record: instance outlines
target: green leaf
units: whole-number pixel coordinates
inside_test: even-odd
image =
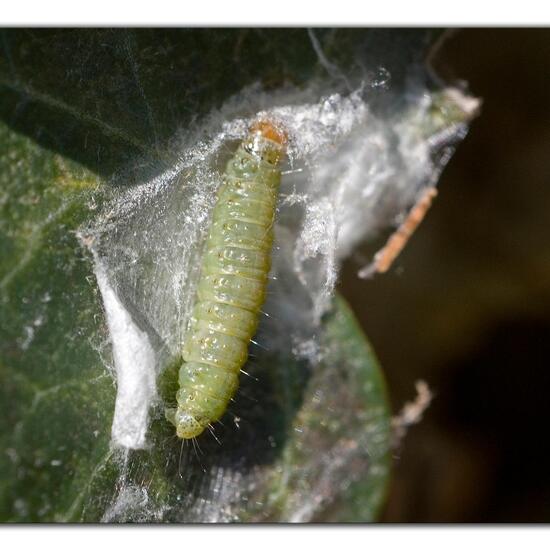
[[[313,337],[322,359],[313,368],[285,347],[262,351],[247,369],[254,378],[244,378],[236,404],[216,429],[217,441],[207,433],[193,446],[182,447],[163,415],[163,402],[155,404],[146,450],[123,450],[112,447],[110,433],[116,394],[109,337],[91,256],[76,236],[117,192],[117,188],[144,182],[172,165],[178,153],[173,144],[205,122],[228,98],[252,86],[275,90],[290,83],[298,87],[327,75],[331,68],[312,46],[312,38],[305,29],[138,29],[12,29],[3,31],[0,64],[0,462],[0,520],[5,521],[312,521],[374,521],[383,498],[389,467],[389,412],[382,376],[371,349],[346,304],[339,297]],[[398,94],[412,67],[418,65],[437,32],[418,30],[389,30],[317,29],[315,35],[332,64],[357,69],[364,76],[381,64],[391,72],[393,93]],[[173,381],[168,368],[158,383],[167,396]]]
[[[373,520],[383,495],[388,468],[389,418],[381,373],[370,348],[342,298],[337,300],[320,333],[320,344],[327,354],[312,372],[305,363],[296,362],[289,350],[267,351],[250,370],[255,379],[246,379],[234,413],[241,417],[240,423],[229,414],[216,434],[222,445],[211,438],[200,440],[201,450],[182,449],[159,408],[151,429],[149,449],[123,452],[110,449],[110,432],[115,396],[114,382],[107,368],[108,350],[102,349],[105,330],[101,305],[93,279],[92,266],[74,232],[90,215],[90,209],[101,196],[96,179],[85,171],[2,127],[0,137],[9,153],[1,158],[2,195],[1,348],[2,408],[0,434],[4,451],[0,458],[1,517],[5,521],[213,521],[248,521],[313,520],[330,505],[338,519]],[[358,512],[339,502],[349,494],[359,494],[351,500],[364,503]]]
[[[312,520],[329,505],[344,510],[334,518],[372,520],[382,499],[388,467],[388,441],[389,419],[381,374],[371,350],[343,300],[336,300],[334,312],[324,321],[320,344],[328,353],[313,372],[293,358],[289,349],[266,352],[250,370],[257,379],[245,379],[234,413],[241,417],[238,430],[231,414],[222,420],[227,427],[216,430],[221,446],[212,438],[200,441],[201,452],[186,448],[183,452],[160,408],[152,426],[149,450],[124,452],[110,450],[110,432],[115,396],[114,381],[108,369],[109,350],[103,348],[106,329],[89,256],[85,255],[74,231],[90,216],[101,194],[93,175],[1,126],[0,141],[10,153],[1,157],[2,196],[1,267],[1,403],[0,508],[3,521],[114,521]],[[363,506],[355,515],[338,501],[358,492]]]
[[[2,387],[0,429],[2,453],[0,457],[1,515],[4,519],[36,521],[58,518],[59,511],[68,510],[89,482],[92,471],[103,458],[109,445],[108,427],[112,413],[108,405],[114,398],[115,388],[96,348],[104,331],[100,300],[93,286],[89,262],[76,238],[75,229],[89,216],[94,204],[98,180],[85,170],[15,134],[2,124],[0,128],[0,141],[3,153],[0,157],[1,199],[0,234],[0,375]]]

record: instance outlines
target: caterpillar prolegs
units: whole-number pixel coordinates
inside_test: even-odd
[[[179,389],[176,396],[177,408],[166,410],[166,418],[175,425],[178,438],[189,439],[198,436],[212,423],[222,416],[238,387],[240,369],[247,360],[249,343],[257,329],[259,312],[265,298],[273,239],[273,227],[281,173],[279,165],[285,153],[287,138],[286,133],[270,121],[260,120],[253,124],[247,136],[227,165],[223,183],[219,189],[202,263],[196,301],[184,343],[182,356],[184,361],[179,371]]]

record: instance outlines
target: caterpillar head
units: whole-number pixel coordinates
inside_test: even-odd
[[[244,144],[245,148],[252,154],[259,157],[264,161],[274,166],[277,165],[284,155],[288,140],[288,136],[284,129],[272,121],[264,119],[259,119],[251,125],[248,137]]]

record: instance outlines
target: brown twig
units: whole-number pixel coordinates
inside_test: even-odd
[[[422,194],[411,210],[409,214],[405,220],[389,238],[384,247],[375,254],[373,263],[360,270],[358,274],[359,278],[367,278],[376,273],[382,273],[386,272],[403,249],[414,232],[425,216],[434,198],[437,194],[437,190],[433,187],[428,187]]]
[[[428,407],[433,399],[433,395],[426,382],[420,380],[415,383],[417,394],[414,400],[406,403],[398,415],[392,418],[393,440],[393,446],[396,447],[406,434],[409,427],[420,422],[425,411]]]

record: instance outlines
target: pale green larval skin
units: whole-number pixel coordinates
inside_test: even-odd
[[[176,427],[178,437],[186,439],[196,437],[222,416],[238,387],[240,369],[247,360],[249,343],[257,328],[259,312],[265,298],[273,239],[273,229],[278,191],[281,175],[278,165],[284,152],[284,141],[267,139],[264,127],[251,132],[228,163],[224,178],[213,212],[211,225],[202,262],[196,300],[182,354],[184,361],[179,372],[179,390],[176,395],[178,409],[167,411],[167,417]]]

